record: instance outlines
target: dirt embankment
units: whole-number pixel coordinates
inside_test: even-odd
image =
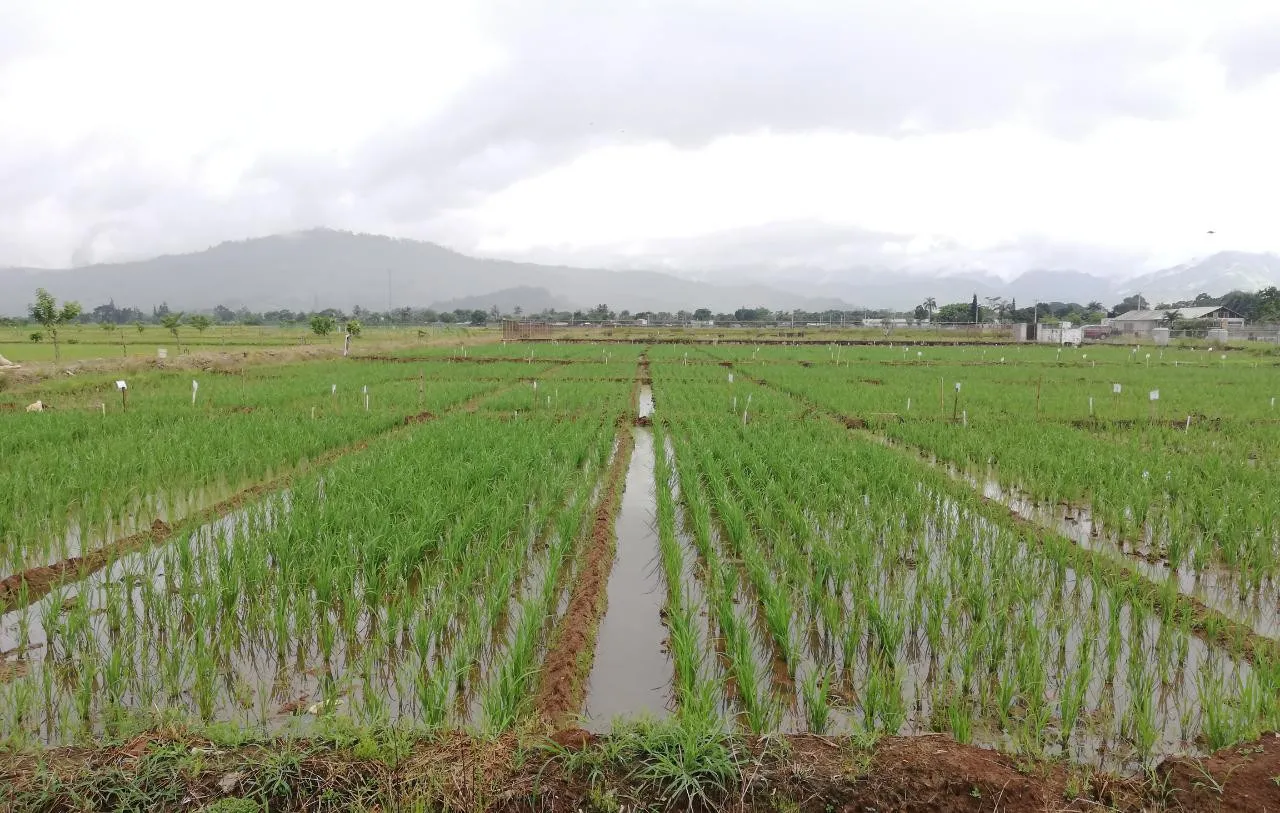
[[[105,566],[108,562],[124,553],[141,547],[146,544],[163,541],[171,535],[171,526],[159,519],[155,519],[149,530],[121,538],[105,547],[49,565],[37,566],[9,576],[0,581],[0,612],[6,612],[44,597],[58,584],[83,578]]]
[[[1240,812],[1249,811],[1280,811],[1280,733],[1272,732],[1257,740],[1225,748],[1204,759],[1176,758],[1165,761],[1157,770],[1154,785],[1164,789],[1163,803],[1171,810]]]
[[[958,743],[945,736],[887,737],[868,748],[846,739],[796,735],[713,743],[711,748],[728,757],[732,768],[718,778],[710,773],[711,764],[663,761],[663,738],[635,747],[574,730],[553,739],[473,738],[455,732],[400,743],[371,741],[349,749],[299,738],[222,747],[196,736],[173,730],[142,735],[120,746],[66,748],[40,753],[0,753],[0,811],[52,813],[88,809],[206,810],[232,799],[253,799],[254,809],[278,811],[426,808],[443,812],[571,813],[628,809],[818,813],[880,811],[1043,813],[1047,811],[1263,811],[1280,809],[1280,754],[1275,736],[1232,748],[1204,761],[1172,760],[1159,767],[1150,780],[1121,778],[1060,763],[1015,758]],[[682,768],[692,783],[679,788]]]
[[[578,556],[581,562],[571,590],[566,610],[559,623],[544,661],[536,705],[539,714],[553,729],[563,726],[581,709],[584,698],[585,684],[593,661],[597,628],[605,610],[608,582],[615,555],[615,526],[623,486],[633,447],[633,440],[627,421],[618,420],[619,446],[608,471],[596,508],[590,535]]]

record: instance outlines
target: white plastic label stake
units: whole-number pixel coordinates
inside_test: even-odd
[[[1120,394],[1122,391],[1122,385],[1118,383],[1113,383],[1113,394]]]
[[[127,389],[127,385],[126,381],[122,380],[117,380],[115,383],[118,390],[123,390]]]
[[[1094,401],[1093,397],[1089,397],[1089,414],[1091,417],[1094,413]]]
[[[195,405],[199,385],[197,380],[192,380],[192,405]]]
[[[732,373],[728,373],[728,383],[731,383],[730,384],[734,382],[734,377]]]
[[[331,395],[336,395],[336,384],[332,384],[331,387]]]
[[[954,388],[956,392],[960,392],[961,390],[961,382],[955,382],[954,387]]]
[[[1150,391],[1149,396],[1149,400],[1154,401],[1159,400],[1160,394],[1158,389]]]

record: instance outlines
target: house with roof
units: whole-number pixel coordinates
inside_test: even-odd
[[[1203,325],[1205,329],[1224,327],[1240,327],[1244,325],[1244,319],[1234,312],[1222,306],[1201,306],[1147,310],[1132,310],[1108,320],[1115,332],[1125,334],[1149,334],[1154,328],[1171,326],[1171,322],[1176,323],[1194,322]],[[1173,313],[1173,319],[1168,318]]]

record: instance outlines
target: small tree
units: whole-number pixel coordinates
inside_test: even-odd
[[[189,324],[199,332],[202,333],[212,325],[212,320],[207,316],[202,314],[198,314],[192,316],[189,320]]]
[[[362,325],[360,321],[355,319],[351,319],[346,322],[345,329],[347,333],[354,337],[358,337],[361,333]]]
[[[102,322],[100,325],[101,329],[109,333],[114,331],[116,328],[116,324],[109,322]]]
[[[182,311],[177,313],[169,313],[161,317],[161,326],[172,334],[178,346],[178,352],[181,353],[181,345],[178,331],[184,316]]]
[[[134,326],[139,334],[143,333],[145,329],[145,326],[143,322],[139,320],[134,322]]]
[[[59,308],[54,297],[42,288],[36,290],[36,303],[30,307],[31,317],[48,331],[54,345],[55,363],[60,362],[59,327],[64,324],[74,322],[81,312],[81,307],[78,302],[70,301],[66,302]]]
[[[336,323],[333,317],[317,315],[310,318],[310,326],[313,332],[319,336],[326,336],[335,329]]]

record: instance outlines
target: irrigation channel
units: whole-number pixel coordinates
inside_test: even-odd
[[[608,583],[606,610],[598,629],[597,646],[586,694],[586,728],[600,733],[608,730],[614,717],[642,714],[661,719],[672,711],[670,658],[665,657],[667,632],[661,619],[667,600],[663,580],[656,522],[655,447],[653,431],[647,424],[655,414],[652,388],[645,384],[640,388],[633,448],[616,525],[616,555]]]

